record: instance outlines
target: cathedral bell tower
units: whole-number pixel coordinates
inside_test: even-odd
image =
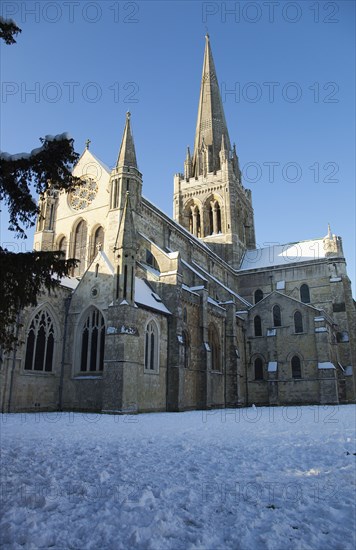
[[[176,174],[174,180],[174,219],[194,235],[202,240],[215,252],[233,267],[238,269],[242,257],[246,249],[255,248],[255,240],[254,221],[250,190],[243,188],[238,158],[235,145],[231,146],[211,49],[209,35],[206,35],[206,41],[193,155],[192,157],[188,146],[184,167],[184,174]]]

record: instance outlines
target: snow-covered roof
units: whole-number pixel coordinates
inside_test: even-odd
[[[268,364],[268,372],[277,372],[277,368],[278,366],[277,362],[273,361],[270,361]]]
[[[193,290],[192,291],[193,287],[186,286],[188,285],[182,284],[182,289],[196,296],[199,296],[199,294]],[[198,288],[196,287],[194,287],[194,288]]]
[[[74,290],[76,289],[80,281],[75,277],[64,277],[60,279],[60,285],[67,288]]]
[[[330,362],[320,362],[322,363],[318,363],[318,369],[334,369],[335,371],[335,366]]]
[[[163,303],[160,298],[148,285],[144,280],[137,277],[135,277],[135,302],[139,305],[167,314],[170,314],[170,312]]]
[[[193,260],[193,264],[207,277],[209,278],[227,291],[232,295],[239,299],[243,304],[251,308],[251,304],[230,288],[225,285],[218,279],[212,275],[200,266]]]
[[[345,376],[352,376],[353,372],[353,367],[349,365],[345,367]]]
[[[272,246],[250,250],[246,250],[239,270],[245,270],[269,267],[273,266],[286,265],[297,262],[302,262],[326,258],[326,251],[324,247],[324,239],[316,239],[284,244],[276,244]]]
[[[159,279],[160,275],[160,271],[156,269],[150,265],[145,263],[146,262],[137,262],[139,266],[146,270],[146,271],[150,273],[157,279]]]
[[[222,307],[217,301],[210,297],[208,297],[207,302],[223,310],[224,311],[226,311],[225,308]]]

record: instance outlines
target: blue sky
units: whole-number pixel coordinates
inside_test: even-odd
[[[245,185],[253,191],[257,244],[290,242],[325,236],[329,222],[334,233],[342,236],[350,279],[355,279],[355,5],[352,1],[206,2],[117,2],[111,0],[98,2],[2,2],[2,16],[12,17],[23,30],[15,46],[1,46],[2,91],[1,102],[1,149],[10,153],[29,151],[39,145],[38,137],[67,131],[74,137],[76,150],[82,152],[86,139],[91,138],[91,151],[111,167],[116,161],[127,109],[131,111],[138,163],[144,178],[143,194],[171,216],[174,172],[182,172],[186,145],[193,147],[206,28],[209,32],[231,140],[236,142]],[[6,213],[4,208],[1,217],[1,241],[14,249],[31,249],[33,232],[24,243],[7,231]]]

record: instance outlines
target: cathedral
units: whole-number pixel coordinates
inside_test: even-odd
[[[258,405],[336,404],[355,402],[355,309],[340,238],[329,231],[322,238],[262,248],[256,246],[251,191],[244,187],[235,145],[231,143],[224,112],[209,37],[206,38],[194,147],[186,152],[183,172],[174,176],[173,220],[143,196],[143,177],[140,171],[128,112],[115,168],[110,169],[86,147],[72,173],[83,181],[69,193],[50,191],[40,199],[40,209],[33,246],[38,250],[61,250],[67,257],[81,260],[69,278],[64,278],[55,293],[41,293],[36,308],[27,308],[21,312],[18,330],[19,346],[1,361],[1,403],[3,412],[72,410],[111,413],[132,413],[156,411],[177,411]]]

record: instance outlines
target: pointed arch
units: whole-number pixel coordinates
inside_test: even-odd
[[[264,378],[264,370],[263,365],[264,367],[264,362],[262,358],[259,356],[254,359],[254,379],[257,380],[263,380]]]
[[[26,346],[24,365],[25,371],[46,372],[52,372],[54,366],[54,362],[56,343],[58,340],[58,325],[55,321],[53,313],[46,304],[40,306],[34,313],[31,318],[27,329]]]
[[[202,205],[200,201],[196,198],[192,198],[186,202],[183,211],[183,225],[190,233],[199,238],[203,237],[202,218]]]
[[[303,319],[302,314],[298,309],[294,314],[294,329],[295,333],[303,333]]]
[[[87,223],[82,217],[74,224],[72,233],[73,235],[73,257],[80,262],[73,272],[74,276],[78,276],[83,274],[85,270],[86,266],[87,248]]]
[[[205,200],[203,208],[204,217],[204,234],[208,236],[211,235],[215,235],[223,232],[223,217],[222,213],[223,205],[223,200],[221,196],[217,194],[213,193]]]
[[[279,305],[275,304],[272,309],[273,321],[273,326],[276,327],[280,327],[282,324],[281,310]]]
[[[295,354],[291,359],[291,366],[292,378],[294,379],[298,379],[302,378],[301,365],[301,360],[299,356],[300,355]]]
[[[261,317],[258,315],[257,314],[254,318],[254,335],[257,336],[262,336],[262,324]]]
[[[300,290],[300,298],[301,302],[306,303],[310,303],[310,290],[308,285],[304,283],[304,284],[301,285]]]
[[[81,317],[78,327],[77,339],[78,347],[80,352],[79,363],[79,371],[84,372],[99,372],[103,370],[105,339],[105,321],[103,315],[99,309],[93,306],[90,306]]]
[[[159,329],[157,323],[154,319],[150,319],[146,325],[145,330],[145,336],[144,359],[144,370],[147,372],[158,372],[159,368],[159,354],[160,346]]]
[[[64,253],[64,258],[67,258],[67,246],[68,248],[67,238],[66,236],[62,234],[57,239],[56,249]]]
[[[104,228],[100,225],[94,228],[92,232],[91,243],[91,252],[90,261],[94,261],[93,260],[96,256],[99,250],[103,250],[104,244],[104,239],[105,237]]]

